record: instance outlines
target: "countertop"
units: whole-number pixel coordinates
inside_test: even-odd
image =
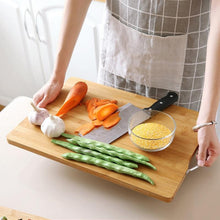
[[[30,98],[24,97],[18,97],[9,104],[0,114],[0,156],[1,154],[0,167],[1,184],[0,191],[0,206],[8,207],[14,209],[53,220],[76,219],[133,219],[149,219],[160,220],[173,219],[183,220],[187,219],[200,220],[210,219],[215,220],[219,219],[220,189],[219,185],[220,179],[220,160],[219,158],[211,168],[200,168],[188,174],[174,199],[171,203],[166,203],[161,201],[121,187],[94,176],[24,150],[8,144],[5,136],[21,121],[26,117],[30,106]]]

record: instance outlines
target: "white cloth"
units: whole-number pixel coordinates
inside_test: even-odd
[[[187,35],[171,36],[162,37],[153,35],[148,35],[137,31],[121,23],[118,19],[114,18],[111,14],[107,13],[107,22],[104,37],[104,41],[106,41],[106,50],[105,57],[103,57],[102,68],[109,72],[144,85],[149,87],[153,87],[176,91],[180,91],[182,80],[185,59],[185,55],[187,39]]]

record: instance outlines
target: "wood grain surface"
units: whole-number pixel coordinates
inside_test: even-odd
[[[13,209],[5,207],[0,207],[0,217],[1,219],[4,215],[8,220],[16,220],[20,219],[27,220],[50,220],[42,217],[41,217],[26,213]]]
[[[3,110],[5,106],[1,105],[0,106],[0,111]]]
[[[142,165],[139,166],[138,170],[147,174],[154,180],[156,185],[153,186],[143,180],[121,174],[91,165],[64,159],[60,156],[65,152],[69,152],[68,150],[51,143],[49,138],[43,135],[39,127],[30,124],[27,117],[7,135],[7,141],[11,144],[59,162],[102,178],[130,189],[167,202],[171,202],[183,181],[191,159],[197,147],[197,139],[196,134],[192,130],[192,126],[195,125],[198,112],[181,107],[173,105],[163,111],[169,114],[175,119],[177,127],[175,136],[171,145],[163,151],[151,153],[145,152],[136,148],[130,140],[128,133],[124,135],[111,144],[140,153],[149,157],[152,163],[157,167],[157,171],[152,170]],[[84,101],[90,98],[95,97],[114,99],[118,99],[118,105],[121,106],[129,102],[141,108],[149,106],[157,100],[144,97],[139,95],[108,87],[92,82],[75,78],[70,78],[65,84],[59,96],[54,102],[47,106],[47,108],[51,114],[55,114],[63,102],[70,88],[78,81],[85,81],[88,85],[88,91]],[[70,111],[63,117],[66,127],[66,132],[72,134],[76,128],[80,125],[90,121],[84,105],[79,105]]]

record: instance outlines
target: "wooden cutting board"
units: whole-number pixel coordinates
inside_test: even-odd
[[[4,207],[0,207],[0,218],[5,217],[9,220],[17,220],[21,219],[26,220],[50,220],[48,219],[37,216],[26,213],[13,209]]]
[[[171,115],[175,119],[177,127],[174,140],[168,148],[159,152],[150,153],[137,149],[131,142],[128,134],[126,134],[111,144],[124,148],[146,155],[157,168],[157,172],[144,166],[140,165],[138,170],[147,174],[153,179],[156,185],[152,186],[148,182],[136,178],[121,174],[91,165],[64,159],[60,156],[64,153],[69,151],[59,146],[52,144],[49,138],[42,133],[39,126],[35,126],[29,123],[27,117],[7,135],[7,139],[10,144],[14,145],[43,156],[94,175],[120,185],[127,188],[164,201],[169,202],[173,199],[185,176],[191,159],[197,147],[197,139],[196,135],[191,128],[195,125],[198,112],[181,107],[173,105],[163,111]],[[118,100],[118,105],[121,106],[129,102],[141,108],[147,107],[156,101],[156,100],[98,84],[90,81],[82,80],[88,84],[88,92],[84,101],[93,97],[105,98]],[[86,109],[84,105],[79,105],[70,111],[63,117],[66,127],[66,133],[74,134],[74,130],[80,125],[90,121]],[[55,114],[65,99],[69,90],[76,82],[81,80],[77,78],[70,78],[65,84],[63,89],[58,97],[54,102],[47,106],[47,108],[51,114]]]

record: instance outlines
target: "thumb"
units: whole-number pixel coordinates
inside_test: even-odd
[[[197,158],[198,162],[197,162],[199,166],[204,166],[205,164],[207,152],[207,147],[203,145],[199,145],[198,154]]]

